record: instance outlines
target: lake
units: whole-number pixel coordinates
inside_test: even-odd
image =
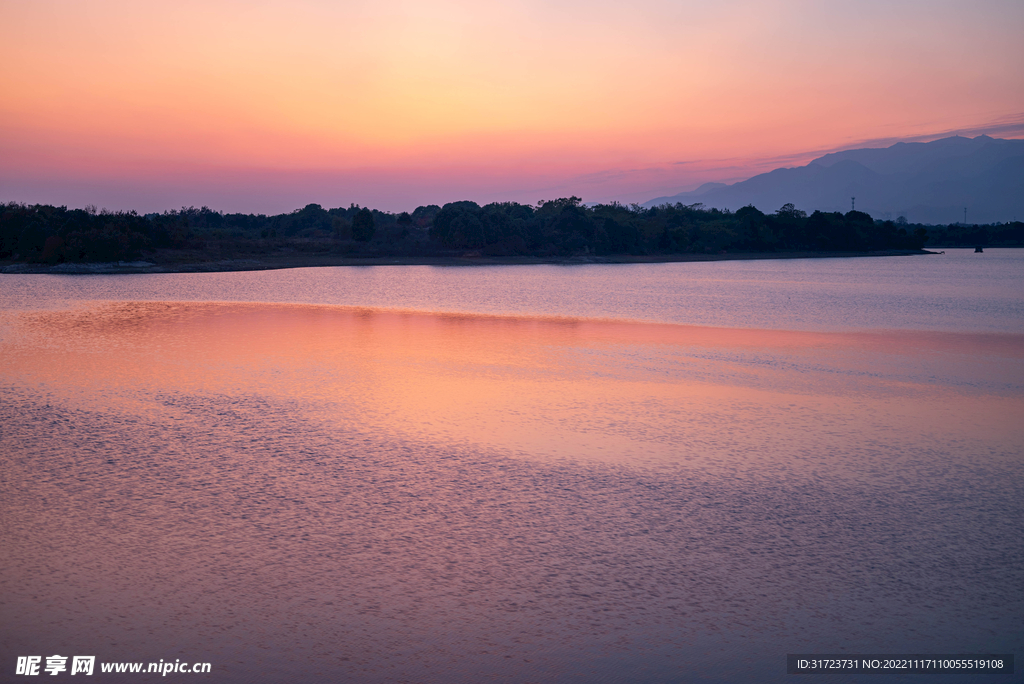
[[[786,653],[1021,653],[1024,639],[1024,251],[991,249],[982,254],[950,249],[943,256],[611,265],[447,267],[344,267],[237,273],[100,276],[3,275],[0,279],[0,516],[4,553],[0,555],[0,657],[9,675],[19,655],[95,655],[98,662],[210,662],[212,675],[167,675],[221,682],[711,682],[786,681]],[[829,675],[829,681],[919,681],[914,675]],[[939,681],[972,681],[976,676],[941,675]],[[986,675],[985,682],[1014,681],[1013,675]]]

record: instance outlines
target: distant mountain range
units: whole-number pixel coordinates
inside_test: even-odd
[[[735,210],[750,204],[767,213],[774,212],[788,202],[809,213],[815,210],[847,212],[851,207],[851,197],[856,197],[856,208],[882,220],[905,216],[911,223],[944,224],[963,222],[966,206],[968,223],[988,223],[1024,220],[1024,140],[996,139],[983,135],[973,138],[955,136],[924,143],[898,143],[886,148],[851,149],[825,155],[802,167],[777,169],[734,184],[707,183],[692,191],[650,200],[642,206],[649,207],[667,203],[702,204],[710,208]]]

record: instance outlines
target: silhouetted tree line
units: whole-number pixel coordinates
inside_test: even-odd
[[[264,253],[285,248],[313,251],[329,251],[340,244],[342,251],[358,251],[357,245],[367,245],[376,238],[384,245],[397,246],[416,230],[425,235],[439,207],[422,207],[412,214],[395,215],[353,205],[348,208],[324,209],[314,203],[292,213],[278,215],[226,214],[209,209],[189,207],[157,214],[140,215],[134,211],[122,212],[98,211],[92,206],[82,209],[10,203],[0,206],[0,259],[50,263],[68,262],[101,262],[137,259],[160,250],[175,250],[195,253],[195,257]]]
[[[315,204],[281,215],[226,214],[203,207],[149,214],[10,203],[0,206],[0,259],[46,263],[133,260],[168,249],[188,253],[196,260],[283,251],[335,252],[356,256],[478,254],[489,256],[537,255],[541,256],[685,254],[715,254],[723,252],[823,251],[866,251],[892,249],[919,249],[929,242],[947,244],[1024,245],[1022,224],[938,228],[874,219],[864,212],[830,213],[816,211],[809,216],[788,204],[768,215],[749,205],[735,212],[682,204],[646,208],[615,203],[585,207],[577,196],[526,205],[508,201],[481,206],[471,200],[426,206],[397,214],[357,206],[327,209]]]
[[[929,245],[948,247],[1019,247],[1024,246],[1024,222],[1015,221],[1010,223],[982,225],[952,224],[945,226],[935,226],[929,227]]]

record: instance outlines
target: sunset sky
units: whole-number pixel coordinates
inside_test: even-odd
[[[204,204],[219,210],[278,213],[314,202],[333,207],[357,203],[395,212],[459,199],[535,201],[576,194],[589,201],[639,201],[692,188],[706,181],[736,181],[775,167],[798,165],[831,150],[961,134],[1024,138],[1024,3],[1019,0],[702,1],[510,0],[486,3],[457,0],[158,0],[0,0],[0,200],[155,211]]]

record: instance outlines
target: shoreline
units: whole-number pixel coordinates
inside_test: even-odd
[[[799,259],[814,259],[935,255],[941,252],[926,250],[883,250],[864,252],[764,252],[703,254],[627,255],[559,257],[514,256],[490,257],[471,252],[461,255],[352,257],[335,254],[284,254],[262,255],[257,258],[242,258],[202,261],[152,261],[141,260],[126,262],[44,264],[0,262],[0,273],[16,275],[27,274],[78,275],[98,274],[199,273],[271,270],[296,268],[352,266],[468,266],[628,264],[708,262],[713,261]]]

